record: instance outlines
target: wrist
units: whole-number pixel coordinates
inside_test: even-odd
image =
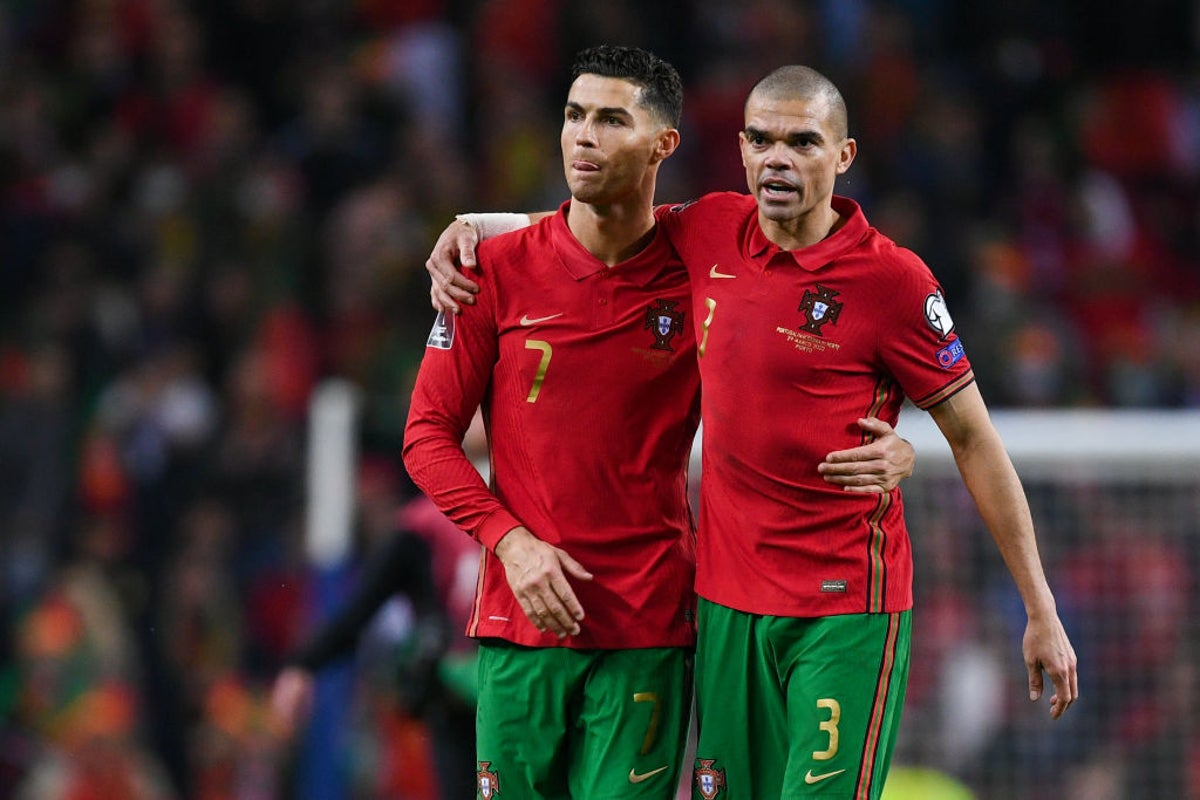
[[[481,240],[489,238],[526,227],[532,223],[528,214],[520,213],[494,212],[486,213],[466,213],[456,215],[456,220],[472,227]]]

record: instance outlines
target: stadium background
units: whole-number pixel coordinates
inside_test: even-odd
[[[961,3],[950,0],[696,0],[653,4],[551,0],[208,0],[5,0],[0,18],[0,798],[133,797],[133,781],[159,787],[155,798],[433,797],[421,724],[396,713],[392,642],[404,623],[375,625],[356,662],[329,677],[346,715],[319,714],[308,741],[285,746],[265,714],[265,688],[314,618],[345,592],[397,505],[413,492],[397,460],[405,400],[431,319],[423,258],[454,211],[551,208],[565,197],[556,137],[571,53],[600,41],[646,45],[679,66],[685,82],[684,143],[659,180],[664,202],[744,185],[734,143],[743,96],[755,78],[782,62],[810,63],[833,77],[847,96],[860,156],[838,191],[860,199],[874,225],[924,256],[943,283],[986,397],[995,409],[1194,411],[1200,404],[1200,3],[1145,0],[1135,6],[1062,0]],[[1075,476],[1071,448],[1090,434],[1061,431],[1058,467],[1027,477],[1052,583],[1080,652],[1083,700],[1057,725],[1024,700],[1011,590],[957,483],[927,457],[905,491],[918,555],[914,675],[898,759],[959,777],[980,798],[1200,798],[1200,715],[1196,708],[1200,467],[1143,451],[1144,477]],[[361,392],[357,544],[344,564],[314,572],[304,556],[306,433],[313,387],[337,377]]]

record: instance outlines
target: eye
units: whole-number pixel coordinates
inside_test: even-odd
[[[746,138],[751,145],[758,147],[760,147],[766,144],[766,138],[763,134],[755,132],[746,133]]]
[[[577,109],[571,108],[567,108],[565,111],[565,120],[573,122],[578,121],[582,115]]]
[[[623,125],[623,121],[619,116],[609,115],[603,118],[603,123],[607,125],[618,126]]]

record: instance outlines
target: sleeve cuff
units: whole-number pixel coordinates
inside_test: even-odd
[[[476,533],[476,539],[490,551],[494,553],[495,546],[507,533],[523,524],[510,513],[504,509],[499,509],[484,520],[479,526]]]

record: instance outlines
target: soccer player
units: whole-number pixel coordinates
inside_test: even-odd
[[[933,416],[1021,594],[1028,618],[1023,644],[1031,700],[1042,696],[1044,671],[1055,685],[1049,712],[1057,719],[1078,697],[1076,658],[1042,569],[1028,505],[1015,470],[990,420],[940,286],[922,260],[870,227],[856,202],[833,194],[835,179],[849,169],[857,152],[842,95],[828,79],[808,67],[788,65],[763,78],[748,95],[739,143],[751,194],[717,193],[657,217],[689,270],[703,390],[703,465],[698,557],[699,629],[696,668],[699,739],[694,774],[694,797],[739,800],[811,797],[878,798],[884,784],[900,716],[908,670],[912,596],[911,552],[898,491],[870,495],[833,492],[812,470],[823,454],[860,435],[854,421],[869,414],[894,423],[905,395]],[[468,261],[474,237],[460,225],[447,229],[430,260],[435,302],[452,303],[471,285],[453,272],[451,256]]]
[[[656,222],[652,205],[657,169],[676,148],[682,99],[679,77],[671,66],[642,50],[602,46],[579,54],[564,113],[561,147],[571,200],[537,225],[479,245],[478,307],[468,316],[438,315],[411,399],[404,460],[414,480],[450,518],[484,545],[477,600],[467,633],[480,639],[480,688],[477,717],[478,787],[482,798],[674,797],[686,735],[694,638],[694,532],[686,497],[688,460],[699,417],[697,346],[690,321],[688,277]],[[911,470],[911,448],[882,423],[865,423],[881,440],[857,452],[865,491],[886,491]],[[486,486],[460,449],[463,432],[482,403],[491,451],[491,487]]]

